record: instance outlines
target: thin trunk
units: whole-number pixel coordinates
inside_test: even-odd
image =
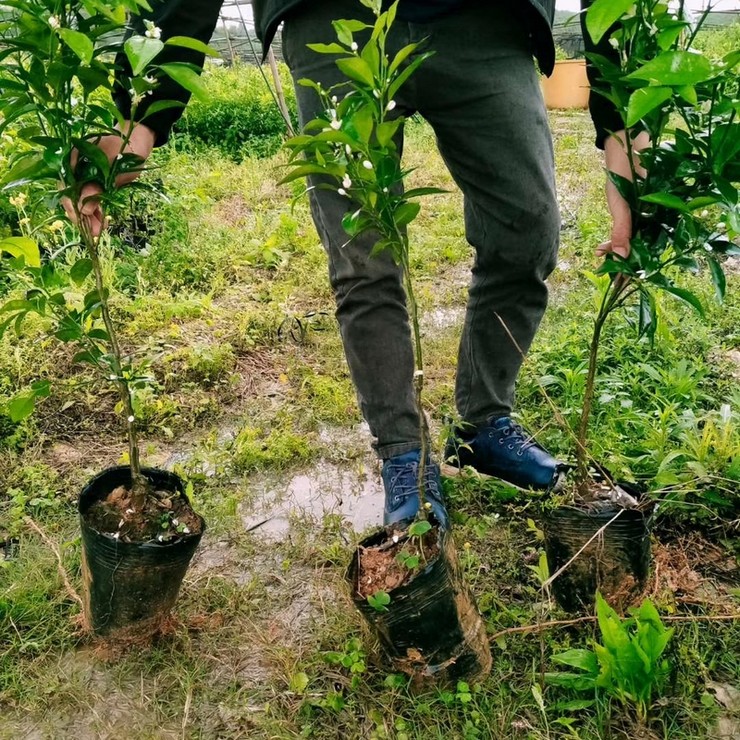
[[[122,367],[122,354],[115,327],[110,315],[108,297],[103,278],[103,274],[98,249],[98,241],[84,226],[84,218],[78,214],[78,221],[85,246],[92,262],[97,291],[100,302],[102,318],[109,338],[113,370],[117,378],[116,382],[125,413],[129,450],[129,463],[131,471],[131,485],[132,507],[139,510],[143,508],[148,487],[141,471],[137,432],[130,388],[123,376]]]
[[[424,481],[429,450],[429,430],[422,404],[422,395],[424,383],[423,356],[418,315],[418,307],[415,297],[408,259],[408,243],[404,240],[403,270],[409,311],[414,339],[415,360],[414,387],[417,411],[419,419],[419,428],[421,449],[417,483],[419,500],[419,520],[427,520],[427,513],[425,508],[424,487]]]

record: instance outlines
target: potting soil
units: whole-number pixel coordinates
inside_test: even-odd
[[[106,498],[92,504],[86,514],[87,522],[98,532],[112,535],[123,542],[144,542],[148,541],[169,542],[176,540],[184,534],[198,534],[201,530],[201,520],[192,509],[187,501],[177,491],[151,490],[147,492],[143,509],[133,509],[130,490],[124,486],[118,486]]]
[[[437,531],[432,529],[422,537],[410,537],[402,531],[393,531],[387,540],[372,547],[360,547],[358,582],[357,587],[359,596],[365,598],[380,591],[389,592],[410,581],[417,569],[408,567],[398,560],[398,556],[418,556],[420,566],[435,559],[439,552]],[[422,546],[420,550],[419,544],[420,538]]]

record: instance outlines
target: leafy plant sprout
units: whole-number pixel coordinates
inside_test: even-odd
[[[424,366],[417,305],[411,273],[407,227],[418,215],[421,206],[414,200],[424,195],[445,192],[437,188],[416,188],[403,192],[402,185],[411,170],[403,170],[395,138],[405,119],[396,112],[395,94],[432,52],[419,52],[420,43],[408,44],[391,59],[386,52],[387,36],[396,16],[397,3],[381,13],[381,0],[359,0],[377,16],[373,26],[357,20],[334,20],[338,43],[310,45],[319,54],[339,55],[336,64],[348,80],[327,90],[313,80],[300,80],[299,84],[313,88],[322,100],[325,111],[323,116],[307,123],[302,134],[287,141],[286,145],[292,152],[290,164],[292,170],[281,182],[310,177],[314,180],[305,192],[313,188],[334,189],[354,206],[343,218],[343,227],[351,238],[372,230],[380,236],[370,256],[387,251],[402,270],[414,343],[415,371],[413,381],[419,418],[421,451],[418,473],[418,520],[409,531],[412,536],[422,536],[430,527],[427,521],[429,507],[424,500],[424,478],[430,446],[429,428],[423,409]],[[362,49],[355,40],[354,33],[369,31],[372,35]]]
[[[143,21],[144,34],[129,36],[123,48],[131,73],[114,81],[117,70],[111,34],[124,30],[128,17],[151,9],[145,0],[83,0],[63,5],[54,0],[20,0],[2,5],[5,14],[0,29],[0,58],[4,62],[0,79],[0,134],[13,123],[19,145],[0,184],[3,190],[33,185],[54,205],[66,201],[78,229],[84,255],[67,271],[51,257],[42,258],[38,245],[28,237],[9,237],[0,241],[0,253],[8,252],[11,272],[25,291],[25,298],[10,300],[0,307],[0,335],[12,325],[17,332],[28,314],[37,314],[48,321],[49,334],[79,347],[74,361],[92,365],[103,379],[116,385],[127,432],[133,508],[142,509],[148,485],[141,472],[134,393],[149,382],[124,353],[111,313],[100,253],[101,230],[90,218],[88,206],[95,206],[97,219],[105,231],[107,209],[117,185],[146,186],[130,182],[144,169],[142,159],[127,151],[133,129],[110,97],[115,84],[124,84],[131,102],[130,120],[141,119],[181,102],[159,100],[138,116],[142,103],[164,74],[197,95],[202,92],[196,72],[185,63],[154,64],[154,60],[166,45],[177,45],[205,53],[213,53],[201,42],[181,36],[161,42],[159,29],[150,21]],[[32,412],[36,398],[48,394],[48,384],[39,382],[10,407],[16,422]],[[70,285],[82,286],[91,273],[96,287],[85,295],[81,306],[65,294]],[[111,160],[96,144],[111,135],[121,144]]]
[[[629,257],[610,256],[598,271],[612,278],[603,290],[591,340],[583,404],[577,432],[577,485],[580,496],[588,496],[588,430],[593,404],[599,345],[605,322],[614,311],[636,304],[638,335],[653,337],[658,319],[654,290],[664,290],[704,313],[699,296],[675,283],[672,274],[683,269],[695,272],[707,266],[720,301],[725,293],[725,278],[720,257],[740,252],[731,239],[740,232],[738,200],[740,133],[737,104],[739,51],[732,52],[716,65],[692,49],[692,43],[705,20],[706,12],[693,26],[681,2],[675,8],[656,0],[596,0],[586,13],[585,28],[596,44],[605,37],[615,52],[615,58],[594,54],[590,56],[603,81],[598,91],[615,105],[628,132],[626,145],[631,178],[608,171],[608,177],[630,207],[633,230]],[[649,143],[638,152],[634,151],[634,139],[644,130]]]

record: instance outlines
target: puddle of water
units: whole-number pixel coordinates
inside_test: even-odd
[[[355,461],[349,466],[320,461],[311,469],[293,477],[286,482],[265,482],[258,491],[255,501],[242,509],[242,518],[245,528],[259,536],[275,540],[285,539],[290,533],[293,521],[299,521],[301,527],[310,524],[319,527],[324,517],[329,514],[339,515],[357,532],[382,524],[384,500],[384,493],[376,462],[370,458]]]
[[[453,328],[462,327],[465,312],[465,308],[460,306],[442,307],[426,312],[421,315],[421,326],[423,331],[428,332],[442,331]]]

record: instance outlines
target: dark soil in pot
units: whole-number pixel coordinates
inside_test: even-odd
[[[574,559],[552,583],[553,593],[559,605],[569,612],[590,611],[595,603],[595,594],[598,589],[607,601],[616,609],[622,611],[639,597],[646,585],[650,570],[651,560],[650,542],[654,507],[651,503],[640,503],[641,493],[621,482],[620,488],[639,502],[637,507],[628,507],[619,502],[599,500],[586,504],[560,507],[551,512],[544,523],[545,546],[550,574],[554,574]]]
[[[360,543],[347,572],[354,602],[378,638],[394,669],[411,676],[414,687],[453,685],[459,680],[483,679],[490,671],[492,660],[485,626],[471,594],[464,584],[451,533],[435,527],[423,537],[423,547],[421,553],[416,546],[418,538],[409,543],[402,533],[383,530],[368,537]],[[367,596],[382,590],[391,596],[385,611],[378,611],[368,603]],[[398,562],[396,556],[402,552],[420,557],[419,565],[411,569]]]
[[[143,512],[133,512],[129,501],[130,469],[126,465],[105,470],[90,481],[81,492],[79,506],[83,545],[83,576],[85,611],[92,630],[97,634],[135,639],[149,636],[159,631],[166,621],[175,602],[184,576],[205,528],[205,521],[191,509],[179,477],[167,471],[150,468],[141,470],[152,488]]]

